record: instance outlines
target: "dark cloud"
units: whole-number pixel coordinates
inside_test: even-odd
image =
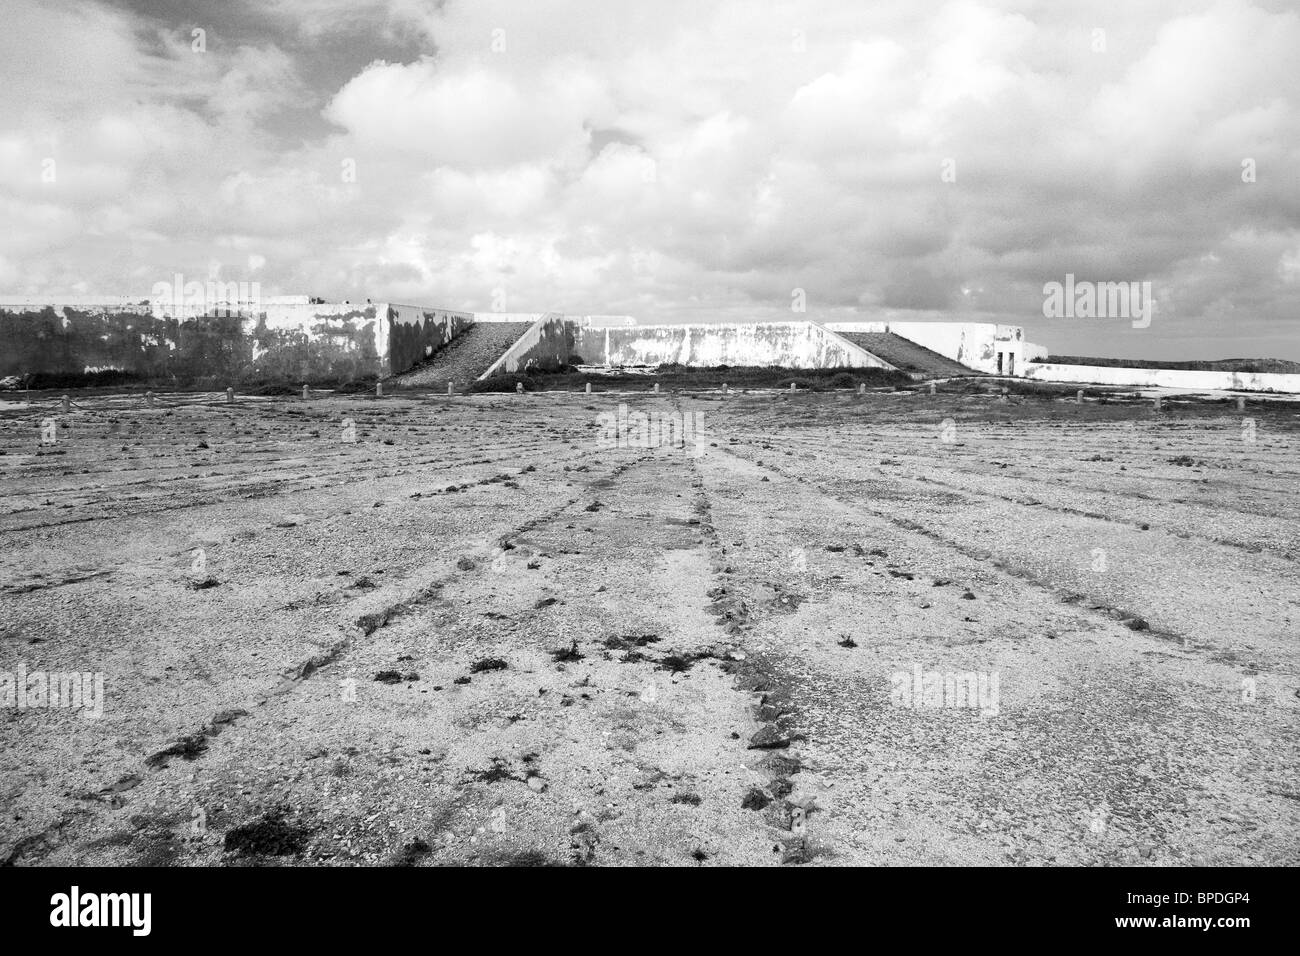
[[[1293,185],[1300,154],[1300,17],[1283,2],[1007,3],[828,0],[806,5],[666,2],[637,6],[582,0],[529,4],[499,0],[309,0],[68,3],[9,0],[0,63],[8,95],[0,107],[0,288],[11,294],[134,294],[175,273],[261,281],[266,291],[397,298],[484,309],[503,290],[513,308],[637,314],[644,321],[789,318],[793,289],[835,317],[971,318],[1020,324],[1055,351],[1186,357],[1261,354],[1300,358],[1300,194]],[[1152,281],[1162,304],[1150,329],[1042,318],[1043,285],[1069,273],[1101,281]],[[204,29],[205,49],[193,49],[192,30]]]

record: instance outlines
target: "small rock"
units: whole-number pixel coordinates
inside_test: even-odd
[[[749,749],[778,749],[788,747],[791,742],[790,738],[774,727],[769,725],[762,728],[750,738]]]

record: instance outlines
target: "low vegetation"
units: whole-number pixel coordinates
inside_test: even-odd
[[[1300,362],[1270,358],[1248,359],[1241,358],[1213,360],[1162,361],[1142,359],[1102,358],[1060,355],[1052,355],[1042,361],[1047,363],[1122,368],[1142,368],[1176,370],[1295,374],[1300,372]]]
[[[839,368],[800,370],[793,376],[790,369],[778,367],[737,367],[689,368],[678,365],[664,365],[642,371],[623,370],[595,373],[568,366],[553,372],[514,373],[495,376],[471,385],[469,392],[513,392],[521,382],[525,391],[582,390],[590,382],[593,392],[606,391],[652,390],[657,382],[662,390],[701,388],[719,388],[724,384],[736,389],[759,388],[789,388],[792,382],[797,389],[816,391],[857,388],[860,384],[872,388],[910,385],[912,381],[905,373],[871,368]]]

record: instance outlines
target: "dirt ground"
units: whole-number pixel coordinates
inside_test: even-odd
[[[79,396],[66,414],[53,396],[0,402],[0,674],[102,673],[102,717],[32,699],[0,707],[0,861],[17,864],[388,865],[1300,864],[1300,650],[1300,499],[1300,405],[1147,399],[944,392],[612,394],[517,395],[273,398]],[[603,447],[604,424],[620,403],[656,417],[698,412],[706,437],[695,446]]]

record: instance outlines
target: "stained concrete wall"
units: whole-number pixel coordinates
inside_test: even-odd
[[[696,367],[735,366],[777,366],[793,368],[863,367],[891,367],[879,358],[812,322],[611,327],[584,326],[572,322],[575,354],[588,364],[619,365],[655,365],[674,364]]]
[[[426,308],[422,306],[391,304],[386,306],[388,337],[386,354],[388,358],[383,374],[396,374],[406,371],[430,356],[475,321],[474,314]]]
[[[146,379],[183,383],[236,384],[248,381],[319,381],[372,375],[382,370],[388,351],[387,306],[342,304],[269,306],[262,312],[181,317],[161,313],[148,303],[121,304],[35,304],[0,306],[0,376],[33,373],[72,375],[104,370],[120,370]]]
[[[388,306],[381,304],[322,303],[317,304],[267,305],[264,311],[243,318],[243,330],[252,340],[252,366],[245,371],[243,378],[300,381],[340,379],[345,380],[383,374],[389,353]]]
[[[525,370],[532,364],[549,365],[567,364],[574,352],[574,326],[558,313],[547,313],[538,318],[528,330],[486,371],[478,378],[483,379],[496,375]]]
[[[1300,374],[1234,372],[1127,368],[1036,363],[1028,363],[1024,373],[1027,378],[1044,381],[1144,387],[1164,387],[1197,390],[1265,391],[1300,393]]]

